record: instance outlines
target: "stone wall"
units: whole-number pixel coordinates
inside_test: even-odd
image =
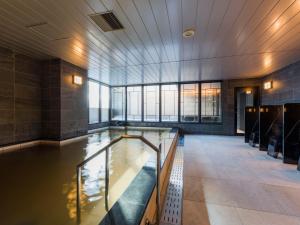
[[[42,139],[59,140],[60,138],[60,112],[61,108],[60,103],[60,71],[61,70],[60,66],[60,62],[59,58],[54,60],[49,60],[42,63],[42,131],[41,135]]]
[[[40,73],[41,71],[40,62],[27,56],[19,55],[10,50],[0,48],[0,146],[39,139],[41,132],[41,78]]]
[[[64,61],[61,61],[61,87],[60,91],[61,107],[61,114],[60,118],[61,122],[61,130],[60,128],[61,136],[61,140],[62,140],[87,134],[88,128],[88,90],[87,75],[87,71]],[[74,74],[81,76],[83,80],[83,85],[77,85],[72,83],[72,78]]]
[[[41,139],[50,140],[62,140],[86,134],[88,129],[88,112],[87,89],[87,71],[59,59],[41,61],[22,55],[17,54],[8,49],[0,48],[0,146],[4,146],[14,144]],[[72,78],[74,74],[80,75],[83,79],[83,85],[76,85],[72,83]]]
[[[88,129],[88,124],[87,79],[87,72],[84,70],[62,60],[57,59],[43,62],[43,136],[42,134],[43,139],[58,140],[62,140],[79,136],[86,134]],[[83,79],[83,85],[78,85],[72,83],[73,75],[80,75]]]
[[[290,65],[277,71],[270,74],[271,75],[265,76],[262,80],[262,82],[269,81],[273,81],[273,88],[268,90],[262,90],[262,104],[267,105],[272,105],[288,103],[300,103],[300,61]]]

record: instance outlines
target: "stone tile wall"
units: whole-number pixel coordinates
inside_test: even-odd
[[[59,140],[60,138],[60,112],[61,108],[60,101],[60,91],[61,93],[60,84],[60,70],[61,72],[60,63],[60,59],[53,59],[55,60],[50,60],[42,62],[42,131],[41,135],[42,139]]]
[[[262,79],[262,83],[266,81],[273,81],[273,88],[269,90],[262,90],[262,104],[267,105],[272,105],[288,103],[300,103],[300,61],[290,65],[277,71],[270,74],[270,75],[266,76]]]
[[[35,140],[40,138],[41,128],[41,78],[40,74],[41,70],[40,62],[36,60],[26,56],[16,54],[11,50],[0,48],[0,146],[28,141]]]
[[[60,77],[61,85],[60,93],[61,105],[60,117],[61,125],[60,129],[61,135],[60,139],[62,140],[83,135],[87,134],[88,128],[88,90],[87,75],[87,71],[64,61],[61,61],[61,73]],[[79,85],[73,84],[72,79],[74,74],[81,76],[83,80],[83,84]]]
[[[88,120],[87,73],[86,71],[78,67],[59,59],[52,60],[43,62],[43,130],[42,135],[43,139],[58,140],[63,140],[87,134],[88,128]],[[79,85],[73,84],[73,75],[80,75],[83,79],[83,84]]]
[[[88,113],[87,90],[87,71],[59,59],[43,61],[36,60],[26,56],[17,54],[8,49],[0,48],[0,146],[4,146],[14,144],[40,139],[51,140],[62,140],[86,134],[88,129]],[[83,85],[76,85],[72,83],[72,78],[74,74],[82,76],[83,80]]]

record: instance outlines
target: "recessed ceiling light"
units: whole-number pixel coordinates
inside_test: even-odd
[[[195,29],[191,28],[187,29],[183,32],[183,37],[187,38],[192,37],[193,37],[195,33]]]

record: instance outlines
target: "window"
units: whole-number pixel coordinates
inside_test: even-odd
[[[220,81],[215,83],[202,83],[201,86],[201,122],[206,122],[210,123],[211,122],[221,122],[221,85]]]
[[[108,122],[109,120],[109,108],[110,94],[109,87],[102,85],[101,86],[101,122]]]
[[[161,118],[162,121],[178,121],[178,85],[174,84],[175,85],[162,85],[161,88],[161,97],[162,101]]]
[[[156,86],[144,86],[144,121],[159,121],[159,86],[155,85]]]
[[[121,121],[125,120],[125,88],[123,87],[115,87],[111,89],[112,94],[111,99],[112,97],[112,103],[111,116],[112,120],[117,120]]]
[[[88,87],[89,95],[88,93],[89,101],[89,124],[99,123],[99,117],[100,99],[100,95],[99,97],[100,91],[100,87],[99,83],[91,81],[89,81],[88,83]]]
[[[127,120],[136,121],[141,121],[141,86],[134,86],[130,87],[127,87]]]
[[[197,83],[195,84],[181,84],[181,121],[184,122],[198,122],[199,118],[198,114],[199,110],[199,87]]]

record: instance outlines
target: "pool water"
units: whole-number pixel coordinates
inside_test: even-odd
[[[1,225],[63,225],[76,224],[76,166],[81,162],[99,150],[111,140],[126,132],[128,134],[142,135],[157,146],[162,142],[162,162],[163,162],[169,150],[174,137],[174,133],[170,133],[170,129],[139,129],[133,130],[111,129],[92,134],[81,140],[61,147],[49,146],[41,146],[35,147],[22,151],[9,153],[0,155],[0,190],[1,208],[0,213]],[[146,165],[155,167],[156,156],[155,152],[139,140],[128,139],[124,139],[111,147],[109,151],[109,197],[108,206],[110,209],[119,198],[142,168]],[[101,153],[82,168],[82,173],[81,182],[82,186],[81,193],[81,206],[82,224],[98,224],[106,214],[104,201],[105,179],[105,153]]]

